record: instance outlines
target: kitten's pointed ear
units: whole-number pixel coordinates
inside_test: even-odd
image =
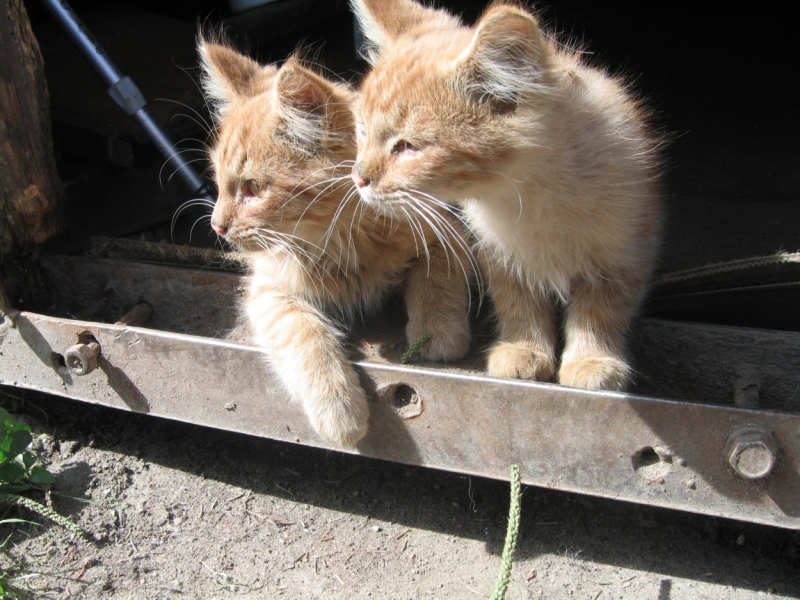
[[[277,103],[288,126],[288,133],[293,137],[308,145],[317,145],[323,136],[329,140],[341,135],[347,136],[353,129],[352,117],[349,106],[352,99],[352,93],[345,86],[333,83],[297,63],[293,58],[279,70],[275,84]]]
[[[382,50],[394,39],[425,25],[444,27],[459,26],[459,21],[443,11],[427,8],[411,0],[350,0],[351,8],[355,14],[365,39],[365,47],[361,50],[365,53],[365,57],[372,65],[376,62]]]
[[[334,92],[332,84],[318,77],[306,69],[293,63],[287,63],[278,73],[276,84],[276,90],[279,101],[284,106],[305,113],[319,113],[327,103],[329,98]]]
[[[547,93],[552,51],[535,18],[522,10],[509,6],[501,6],[488,10],[476,25],[472,42],[456,61],[459,85],[473,101],[489,104],[501,112],[512,110],[516,107],[522,95]]]
[[[217,117],[222,117],[234,101],[268,90],[277,69],[273,66],[263,67],[253,60],[239,53],[227,46],[209,41],[201,37],[198,42],[198,50],[200,57],[200,63],[203,73],[201,82],[206,95],[213,103]]]

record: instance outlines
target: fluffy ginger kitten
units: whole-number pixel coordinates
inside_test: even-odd
[[[364,80],[356,106],[358,154],[352,175],[364,201],[376,206],[390,206],[403,196],[432,197],[460,207],[477,240],[478,256],[498,318],[499,338],[488,354],[488,374],[550,381],[556,374],[557,323],[563,306],[564,345],[557,381],[573,387],[620,390],[628,383],[631,370],[625,358],[625,334],[643,295],[656,255],[661,218],[655,150],[642,110],[621,82],[583,63],[578,54],[561,47],[542,31],[535,16],[514,4],[496,1],[470,29],[444,11],[426,8],[410,0],[350,0],[369,43],[369,59],[374,67]]]
[[[471,263],[456,225],[443,211],[410,209],[412,219],[394,222],[359,202],[349,175],[355,153],[355,130],[350,106],[354,95],[346,86],[326,80],[291,58],[280,68],[263,66],[221,44],[199,41],[205,95],[213,102],[217,129],[211,154],[219,195],[212,216],[212,228],[245,253],[252,271],[244,307],[257,343],[264,348],[273,370],[291,397],[301,403],[314,429],[326,440],[338,446],[354,445],[367,432],[369,407],[357,373],[344,352],[341,335],[330,315],[349,317],[377,305],[389,290],[402,286],[409,317],[406,333],[410,344],[427,332],[432,339],[420,349],[423,357],[433,360],[456,359],[467,353],[470,341],[468,316]]]

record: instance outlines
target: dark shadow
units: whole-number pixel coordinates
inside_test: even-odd
[[[59,513],[72,519],[77,520],[89,497],[91,497],[90,488],[92,476],[91,467],[85,462],[76,462],[69,464],[56,474],[56,482],[53,486]]]
[[[108,360],[101,356],[98,360],[98,368],[105,373],[109,384],[117,394],[128,406],[132,411],[146,413],[150,412],[150,406],[148,400],[122,370],[112,365]]]
[[[671,595],[672,581],[669,579],[662,579],[660,582],[659,594],[658,595],[658,600],[671,600]]]
[[[356,446],[359,452],[367,457],[376,455],[387,456],[388,460],[408,464],[418,464],[422,460],[416,445],[405,424],[406,418],[413,418],[422,412],[410,417],[403,417],[403,408],[396,399],[396,389],[377,388],[375,382],[365,376],[362,371],[361,376],[361,383],[370,398],[370,417],[368,434]]]
[[[63,356],[61,353],[55,351],[30,320],[23,313],[15,317],[15,324],[20,336],[41,362],[49,368],[53,369],[63,381],[65,385],[69,386],[73,384],[72,376],[65,364]]]

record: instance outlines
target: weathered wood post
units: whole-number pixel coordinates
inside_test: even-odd
[[[42,57],[22,0],[0,0],[0,264],[24,250],[32,244],[43,242],[60,230],[62,186],[56,171],[49,114],[49,101]]]

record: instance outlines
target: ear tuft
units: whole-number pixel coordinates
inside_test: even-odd
[[[281,105],[305,113],[317,113],[323,110],[332,90],[326,90],[319,80],[304,68],[288,63],[278,73],[276,84],[277,95]]]
[[[200,63],[203,73],[201,81],[203,89],[207,97],[214,105],[216,118],[222,117],[234,102],[242,98],[251,97],[268,89],[276,70],[274,66],[263,67],[253,60],[237,52],[226,45],[209,41],[201,36],[198,41],[198,50],[200,57]]]
[[[361,50],[366,60],[372,65],[376,63],[381,52],[396,38],[410,33],[419,28],[451,28],[460,26],[459,21],[444,11],[425,7],[412,0],[350,0],[351,7],[356,17],[365,40],[364,46]]]
[[[287,134],[304,149],[315,148],[325,139],[329,142],[352,137],[352,116],[349,109],[352,93],[345,87],[331,82],[299,64],[296,59],[290,59],[278,72],[275,84],[276,103],[287,126]]]
[[[552,51],[535,18],[522,10],[509,6],[499,6],[488,11],[476,25],[472,42],[457,60],[459,67],[459,83],[471,100],[490,105],[500,112],[507,112],[515,109],[523,95],[540,94],[548,92],[547,74],[550,69]]]

